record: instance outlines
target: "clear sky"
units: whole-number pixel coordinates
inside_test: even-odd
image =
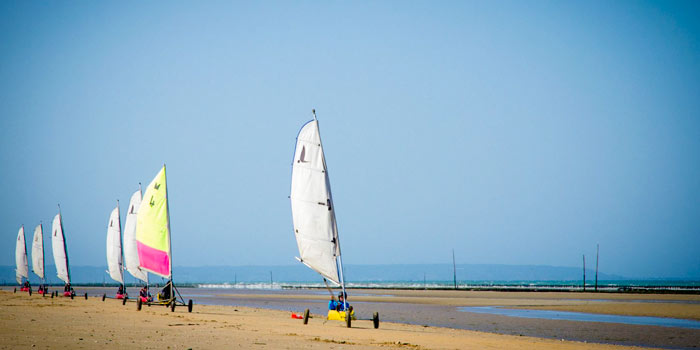
[[[61,203],[71,265],[104,265],[107,218],[119,198],[124,212],[131,193],[153,178],[163,163],[167,163],[175,266],[297,264],[289,198],[291,163],[297,131],[317,109],[333,191],[345,264],[450,262],[453,247],[459,263],[533,264],[579,266],[582,253],[594,261],[596,242],[601,244],[601,271],[635,277],[700,277],[700,6],[698,2],[590,1],[272,1],[180,2],[2,1],[0,10],[0,265],[14,264],[14,238],[23,223],[30,241],[33,227],[43,220],[46,232]]]

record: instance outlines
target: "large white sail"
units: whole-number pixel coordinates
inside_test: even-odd
[[[70,278],[69,265],[64,235],[63,231],[61,214],[59,213],[54,218],[52,226],[52,247],[54,260],[57,271],[57,276],[66,283],[70,283]]]
[[[28,280],[28,263],[26,246],[24,229],[23,225],[19,230],[17,237],[16,246],[16,276],[18,284],[22,284],[22,277]]]
[[[137,215],[142,199],[143,198],[140,190],[134,193],[131,197],[125,220],[124,235],[123,239],[124,245],[124,263],[128,272],[134,277],[148,283],[148,277],[147,272],[139,267],[139,260],[137,248],[136,235]]]
[[[107,243],[106,241],[108,268],[110,277],[117,282],[123,285],[123,266],[122,255],[121,232],[120,216],[119,211],[119,206],[117,206],[111,213],[107,230]]]
[[[44,254],[43,233],[43,229],[41,224],[35,227],[33,240],[32,247],[32,267],[34,272],[39,278],[44,279]]]
[[[303,126],[299,132],[293,161],[291,191],[290,195],[294,229],[300,255],[299,260],[326,278],[340,285],[339,272],[336,257],[340,256],[340,251],[334,210],[328,175],[318,125],[318,120],[314,119]]]

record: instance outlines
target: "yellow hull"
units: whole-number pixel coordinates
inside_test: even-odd
[[[341,311],[329,310],[328,313],[327,318],[328,320],[332,320],[345,321],[346,317],[346,315],[345,311]],[[351,311],[351,318],[352,320],[356,320],[355,314],[353,309],[353,311]]]

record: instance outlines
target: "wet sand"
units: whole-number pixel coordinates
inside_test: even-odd
[[[144,307],[142,311],[137,311],[135,303],[130,302],[123,306],[120,300],[109,299],[102,301],[99,289],[77,289],[78,294],[87,291],[93,296],[86,300],[80,296],[74,299],[42,297],[36,293],[31,296],[25,293],[0,292],[0,349],[103,348],[157,349],[228,349],[232,348],[279,349],[310,349],[314,348],[353,349],[631,349],[627,347],[488,333],[465,330],[405,324],[383,321],[378,329],[373,329],[370,321],[355,320],[351,329],[345,328],[342,322],[325,321],[323,315],[315,315],[306,326],[299,320],[291,319],[288,311],[232,306],[196,305],[191,314],[182,306],[173,312],[161,306]],[[417,304],[412,313],[422,313],[421,307],[451,308],[445,305]],[[412,309],[412,305],[390,302],[381,302],[405,310]],[[356,308],[374,305],[357,301]],[[193,289],[183,291],[185,295],[203,291]]]

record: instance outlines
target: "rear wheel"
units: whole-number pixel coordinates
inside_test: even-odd
[[[85,300],[89,299],[88,298],[88,294],[86,292],[84,295]]]
[[[51,298],[54,298],[55,293],[53,291],[51,294]]]
[[[16,293],[17,289],[15,287],[14,289],[14,293]]]
[[[310,310],[308,309],[306,309],[304,313],[303,320],[303,322],[304,324],[308,324]]]
[[[372,320],[373,321],[373,325],[375,329],[379,328],[379,316],[378,312],[374,312]]]
[[[142,307],[142,300],[139,298],[137,301],[137,311],[140,311]]]
[[[174,300],[171,304],[171,312],[174,312],[175,311],[176,303]]]
[[[29,296],[33,295],[32,294],[32,292],[31,287],[28,291]]]
[[[193,307],[193,301],[190,299],[189,298],[188,305],[188,312],[190,312],[191,314]]]
[[[123,298],[122,305],[125,305],[127,301],[128,297],[126,296]]]
[[[103,294],[102,299],[103,303],[104,302],[106,298],[106,294]]]
[[[346,311],[345,312],[346,324],[347,328],[351,328],[351,324],[352,320],[350,311],[348,310]]]
[[[74,299],[74,295],[76,294],[72,293],[71,293],[70,297],[72,301]]]

